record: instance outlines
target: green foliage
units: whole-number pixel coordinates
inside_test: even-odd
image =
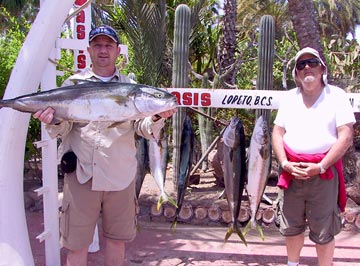
[[[334,39],[323,46],[325,46],[328,65],[333,81],[348,92],[360,92],[360,45],[354,40],[345,40],[338,38],[339,39]]]
[[[118,1],[114,8],[106,8],[109,20],[112,24],[116,28],[121,30],[121,35],[125,37],[128,44],[131,50],[131,63],[129,68],[137,76],[138,82],[155,86],[159,84],[162,79],[162,73],[161,69],[163,65],[166,46],[166,5],[165,1],[161,0],[156,4],[150,2],[145,0],[140,1]]]
[[[14,66],[19,52],[25,39],[26,35],[29,30],[31,25],[22,18],[16,18],[11,16],[8,11],[4,8],[0,7],[0,16],[10,27],[6,30],[0,35],[0,97],[2,98],[4,94],[12,69]]]

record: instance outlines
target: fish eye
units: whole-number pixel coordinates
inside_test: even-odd
[[[160,92],[155,92],[154,95],[155,97],[160,98],[164,95]]]

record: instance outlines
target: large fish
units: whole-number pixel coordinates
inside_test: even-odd
[[[239,118],[233,117],[225,130],[223,137],[224,144],[223,149],[223,166],[225,189],[226,196],[231,214],[232,221],[225,236],[225,243],[233,233],[236,232],[244,244],[248,245],[239,227],[238,218],[240,210],[246,175],[246,147],[244,130],[242,122]]]
[[[167,167],[167,137],[166,133],[164,129],[162,129],[159,139],[155,139],[153,138],[149,140],[149,146],[148,150],[149,154],[149,159],[150,171],[160,191],[160,196],[157,204],[157,208],[159,211],[162,204],[167,201],[176,207],[178,207],[176,203],[165,191],[166,165]]]
[[[65,120],[80,122],[98,121],[115,122],[119,122],[139,119],[172,109],[177,106],[177,101],[175,96],[161,89],[144,85],[128,83],[108,82],[80,81],[82,82],[74,85],[58,88],[52,90],[29,94],[12,99],[0,100],[0,108],[7,107],[23,112],[34,113],[39,110],[51,107],[55,109],[53,124]]]
[[[256,228],[263,240],[264,238],[262,228],[256,221],[256,214],[266,186],[270,169],[271,161],[271,148],[270,131],[268,123],[261,115],[257,120],[255,124],[250,143],[249,150],[248,167],[247,184],[246,188],[248,195],[251,214],[251,217],[243,232],[245,236],[251,228]]]
[[[174,220],[171,226],[172,230],[176,230],[177,220],[183,204],[184,198],[189,181],[189,178],[191,170],[193,154],[194,140],[195,137],[190,118],[187,115],[184,120],[183,126],[183,130],[181,139],[180,154],[180,163],[178,179],[177,188],[177,207]]]

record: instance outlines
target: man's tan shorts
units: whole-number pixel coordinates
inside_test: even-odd
[[[99,219],[101,213],[103,233],[104,237],[116,240],[128,242],[133,240],[136,234],[136,216],[137,202],[135,194],[135,180],[125,189],[121,191],[91,191],[92,180],[90,180],[84,184],[78,183],[75,173],[66,174],[64,182],[62,209],[60,220],[61,244],[65,247],[71,250],[76,250],[88,247],[92,243],[95,227]]]
[[[325,244],[333,240],[335,236],[341,231],[341,223],[340,210],[338,206],[338,188],[339,184],[337,172],[332,166],[334,177],[329,180],[322,179],[318,175],[306,180],[293,179],[288,189],[280,191],[279,195],[280,197],[278,214],[278,218],[280,223],[280,233],[285,236],[294,236],[303,233],[308,225],[310,230],[309,237],[313,242],[320,244]]]

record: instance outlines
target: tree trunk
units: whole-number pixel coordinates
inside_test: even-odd
[[[317,50],[320,54],[325,63],[325,59],[323,55],[323,49],[321,43],[321,39],[319,22],[319,18],[314,6],[313,0],[301,0],[303,1],[295,0],[289,0],[288,3],[289,11],[292,23],[296,33],[300,49],[307,47],[311,47]]]
[[[220,44],[219,54],[220,74],[224,71],[235,62],[236,40],[236,29],[237,7],[237,0],[224,0],[224,14],[223,21],[224,25],[223,30],[223,37]],[[224,81],[229,84],[234,85],[235,83],[236,72],[235,69],[226,76]]]

